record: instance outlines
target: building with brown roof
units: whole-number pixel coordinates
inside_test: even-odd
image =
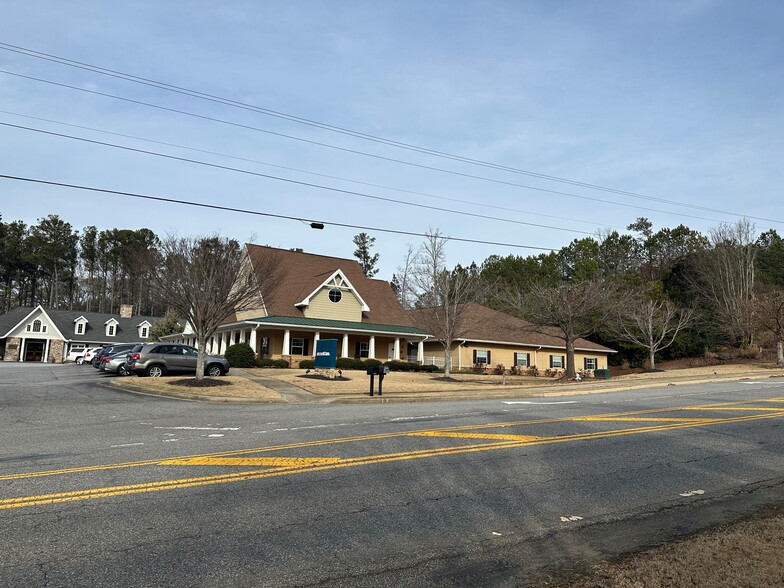
[[[555,335],[555,329],[542,334],[529,322],[478,304],[469,304],[461,314],[456,336],[450,351],[450,355],[453,369],[469,368],[480,365],[494,367],[500,364],[508,369],[514,366],[523,369],[535,367],[541,371],[548,369],[561,372],[566,366],[566,350],[564,341]],[[596,369],[606,369],[608,357],[614,350],[582,338],[575,341],[575,365],[578,370],[592,371]],[[444,346],[434,338],[427,338],[423,346],[423,361],[443,366],[444,356]],[[411,311],[415,321],[417,311]]]
[[[227,318],[208,345],[208,353],[222,353],[231,344],[246,342],[262,357],[287,359],[293,367],[304,359],[312,359],[319,339],[338,339],[338,357],[374,358],[382,360],[420,358],[426,333],[414,325],[409,314],[404,310],[388,282],[366,277],[357,261],[302,252],[248,244],[246,248],[251,269],[251,278],[258,282],[259,295],[250,308]],[[178,339],[193,345],[194,341],[186,330]]]

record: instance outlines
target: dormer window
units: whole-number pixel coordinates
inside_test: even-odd
[[[339,287],[335,287],[329,290],[329,300],[334,303],[339,303],[342,298],[342,293]]]
[[[106,336],[115,336],[117,331],[118,321],[113,318],[108,320],[105,324],[106,328]]]
[[[74,328],[74,333],[77,335],[84,335],[86,331],[86,326],[88,322],[84,316],[81,316],[74,320],[75,325]]]
[[[151,324],[146,320],[141,323],[137,325],[137,329],[138,333],[140,339],[145,339],[149,338],[149,335]]]

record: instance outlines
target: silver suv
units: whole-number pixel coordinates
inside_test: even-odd
[[[181,344],[157,342],[145,344],[139,349],[129,353],[126,365],[127,370],[140,376],[161,377],[168,373],[183,373],[196,374],[197,349],[191,346]],[[225,358],[213,355],[205,355],[205,375],[212,376],[220,376],[229,373],[229,363]]]

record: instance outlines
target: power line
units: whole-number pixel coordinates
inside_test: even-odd
[[[590,232],[570,229],[566,228],[491,216],[416,203],[318,184],[276,176],[269,174],[182,157],[148,150],[136,148],[39,129],[1,122],[0,125],[93,144],[110,147],[153,156],[210,167],[227,171],[235,172],[322,190],[326,190],[374,200],[386,202],[470,217],[561,231],[589,235],[594,235]]]
[[[410,236],[428,237],[428,233],[422,233],[351,224],[298,217],[218,205],[165,197],[149,195],[117,190],[105,189],[95,187],[44,180],[42,179],[0,174],[0,178],[9,180],[82,190],[129,197],[153,201],[176,204],[237,213],[296,221],[307,223],[319,223],[339,227]],[[553,248],[542,247],[448,236],[444,236],[446,240],[470,243],[528,249],[552,252]]]
[[[515,187],[602,203],[668,214],[676,214],[680,216],[717,222],[713,219],[642,207],[615,201],[575,194],[528,185],[431,166],[339,146],[244,124],[151,103],[54,81],[0,69],[0,73],[91,94],[109,98],[218,123],[263,133],[304,143],[417,168]],[[784,224],[784,221],[748,215],[680,202],[609,189],[603,191],[619,193],[637,199],[660,202],[692,209],[780,224]]]
[[[436,199],[488,208],[487,205],[477,202],[388,186],[295,168],[244,157],[235,156],[209,150],[122,133],[40,117],[4,110],[0,110],[0,113],[89,131],[126,138],[212,155],[234,160],[248,162],[285,170],[372,187]],[[494,205],[489,207],[498,210],[538,216],[577,223],[594,225],[596,224],[580,219],[576,219]],[[619,230],[609,225],[601,225],[609,229]]]
[[[611,193],[667,204],[733,216],[747,216],[712,208],[700,206],[608,187],[600,185],[489,162],[386,138],[266,108],[253,105],[227,98],[95,65],[7,43],[0,42],[0,49],[19,54],[140,84],[224,105],[242,109],[333,132],[382,144],[464,163],[576,186]],[[769,222],[779,222],[768,218],[748,217]],[[407,162],[390,159],[399,163]]]
[[[564,196],[608,204],[612,204],[636,210],[644,210],[650,212],[656,212],[664,214],[675,214],[665,210],[661,210],[654,208],[647,208],[647,207],[608,200],[566,192],[562,192],[558,190],[550,190],[546,188],[539,188],[532,186],[488,178],[484,178],[480,176],[474,176],[458,172],[446,170],[438,170],[438,168],[432,168],[418,164],[409,162],[403,162],[409,165],[431,169],[435,169],[439,171],[444,171],[451,174],[473,178],[520,188],[526,188],[560,196]],[[205,116],[199,114],[195,114],[163,106],[159,106],[154,104],[150,104],[133,99],[113,96],[110,94],[106,94],[92,90],[87,90],[73,86],[56,82],[51,82],[47,80],[40,80],[19,74],[12,73],[11,75],[27,78],[58,86],[64,86],[73,89],[118,99],[129,102],[140,104],[154,108],[165,110],[216,122],[219,122],[238,127],[254,130],[275,135],[288,136],[277,133],[241,124]],[[216,167],[251,174],[255,173],[245,170],[241,170],[224,166],[191,160],[186,158],[176,157],[172,155],[166,155],[140,149],[134,149],[130,147],[126,147],[89,139],[47,131],[19,125],[13,125],[9,123],[0,123],[4,125],[41,133],[53,135],[96,144],[111,147],[155,155],[172,159],[177,159],[183,161]],[[713,219],[698,216],[685,214],[680,213],[679,216],[683,217],[717,222]],[[750,216],[746,218],[751,218],[761,220],[765,220],[769,222],[782,222]],[[335,149],[354,152],[353,150],[340,147],[328,146]],[[281,179],[274,176],[268,176],[264,174],[255,174],[261,176],[276,179]],[[344,192],[360,195],[361,193],[344,190]],[[374,155],[368,155],[371,157],[377,157],[383,159],[389,159],[385,157]],[[307,139],[297,139],[309,143],[314,142]],[[556,230],[568,230],[558,227],[550,227]],[[393,202],[403,203],[405,201],[393,200]],[[0,73],[8,73],[1,69]],[[448,209],[443,209],[449,212],[454,212]],[[293,182],[296,180],[284,180]],[[576,232],[585,232],[583,231],[573,231]],[[318,186],[316,183],[312,186]],[[465,215],[470,213],[461,213]],[[337,190],[336,187],[331,189]],[[316,144],[322,145],[320,142]],[[413,206],[410,202],[408,204]],[[425,205],[420,205],[424,207]],[[542,228],[551,228],[545,227]]]

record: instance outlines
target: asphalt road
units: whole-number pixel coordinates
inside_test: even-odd
[[[611,555],[654,544],[737,517],[784,498],[784,379],[766,379],[582,396],[406,404],[316,405],[208,404],[121,392],[103,385],[105,378],[88,366],[0,363],[0,586],[518,586]]]

